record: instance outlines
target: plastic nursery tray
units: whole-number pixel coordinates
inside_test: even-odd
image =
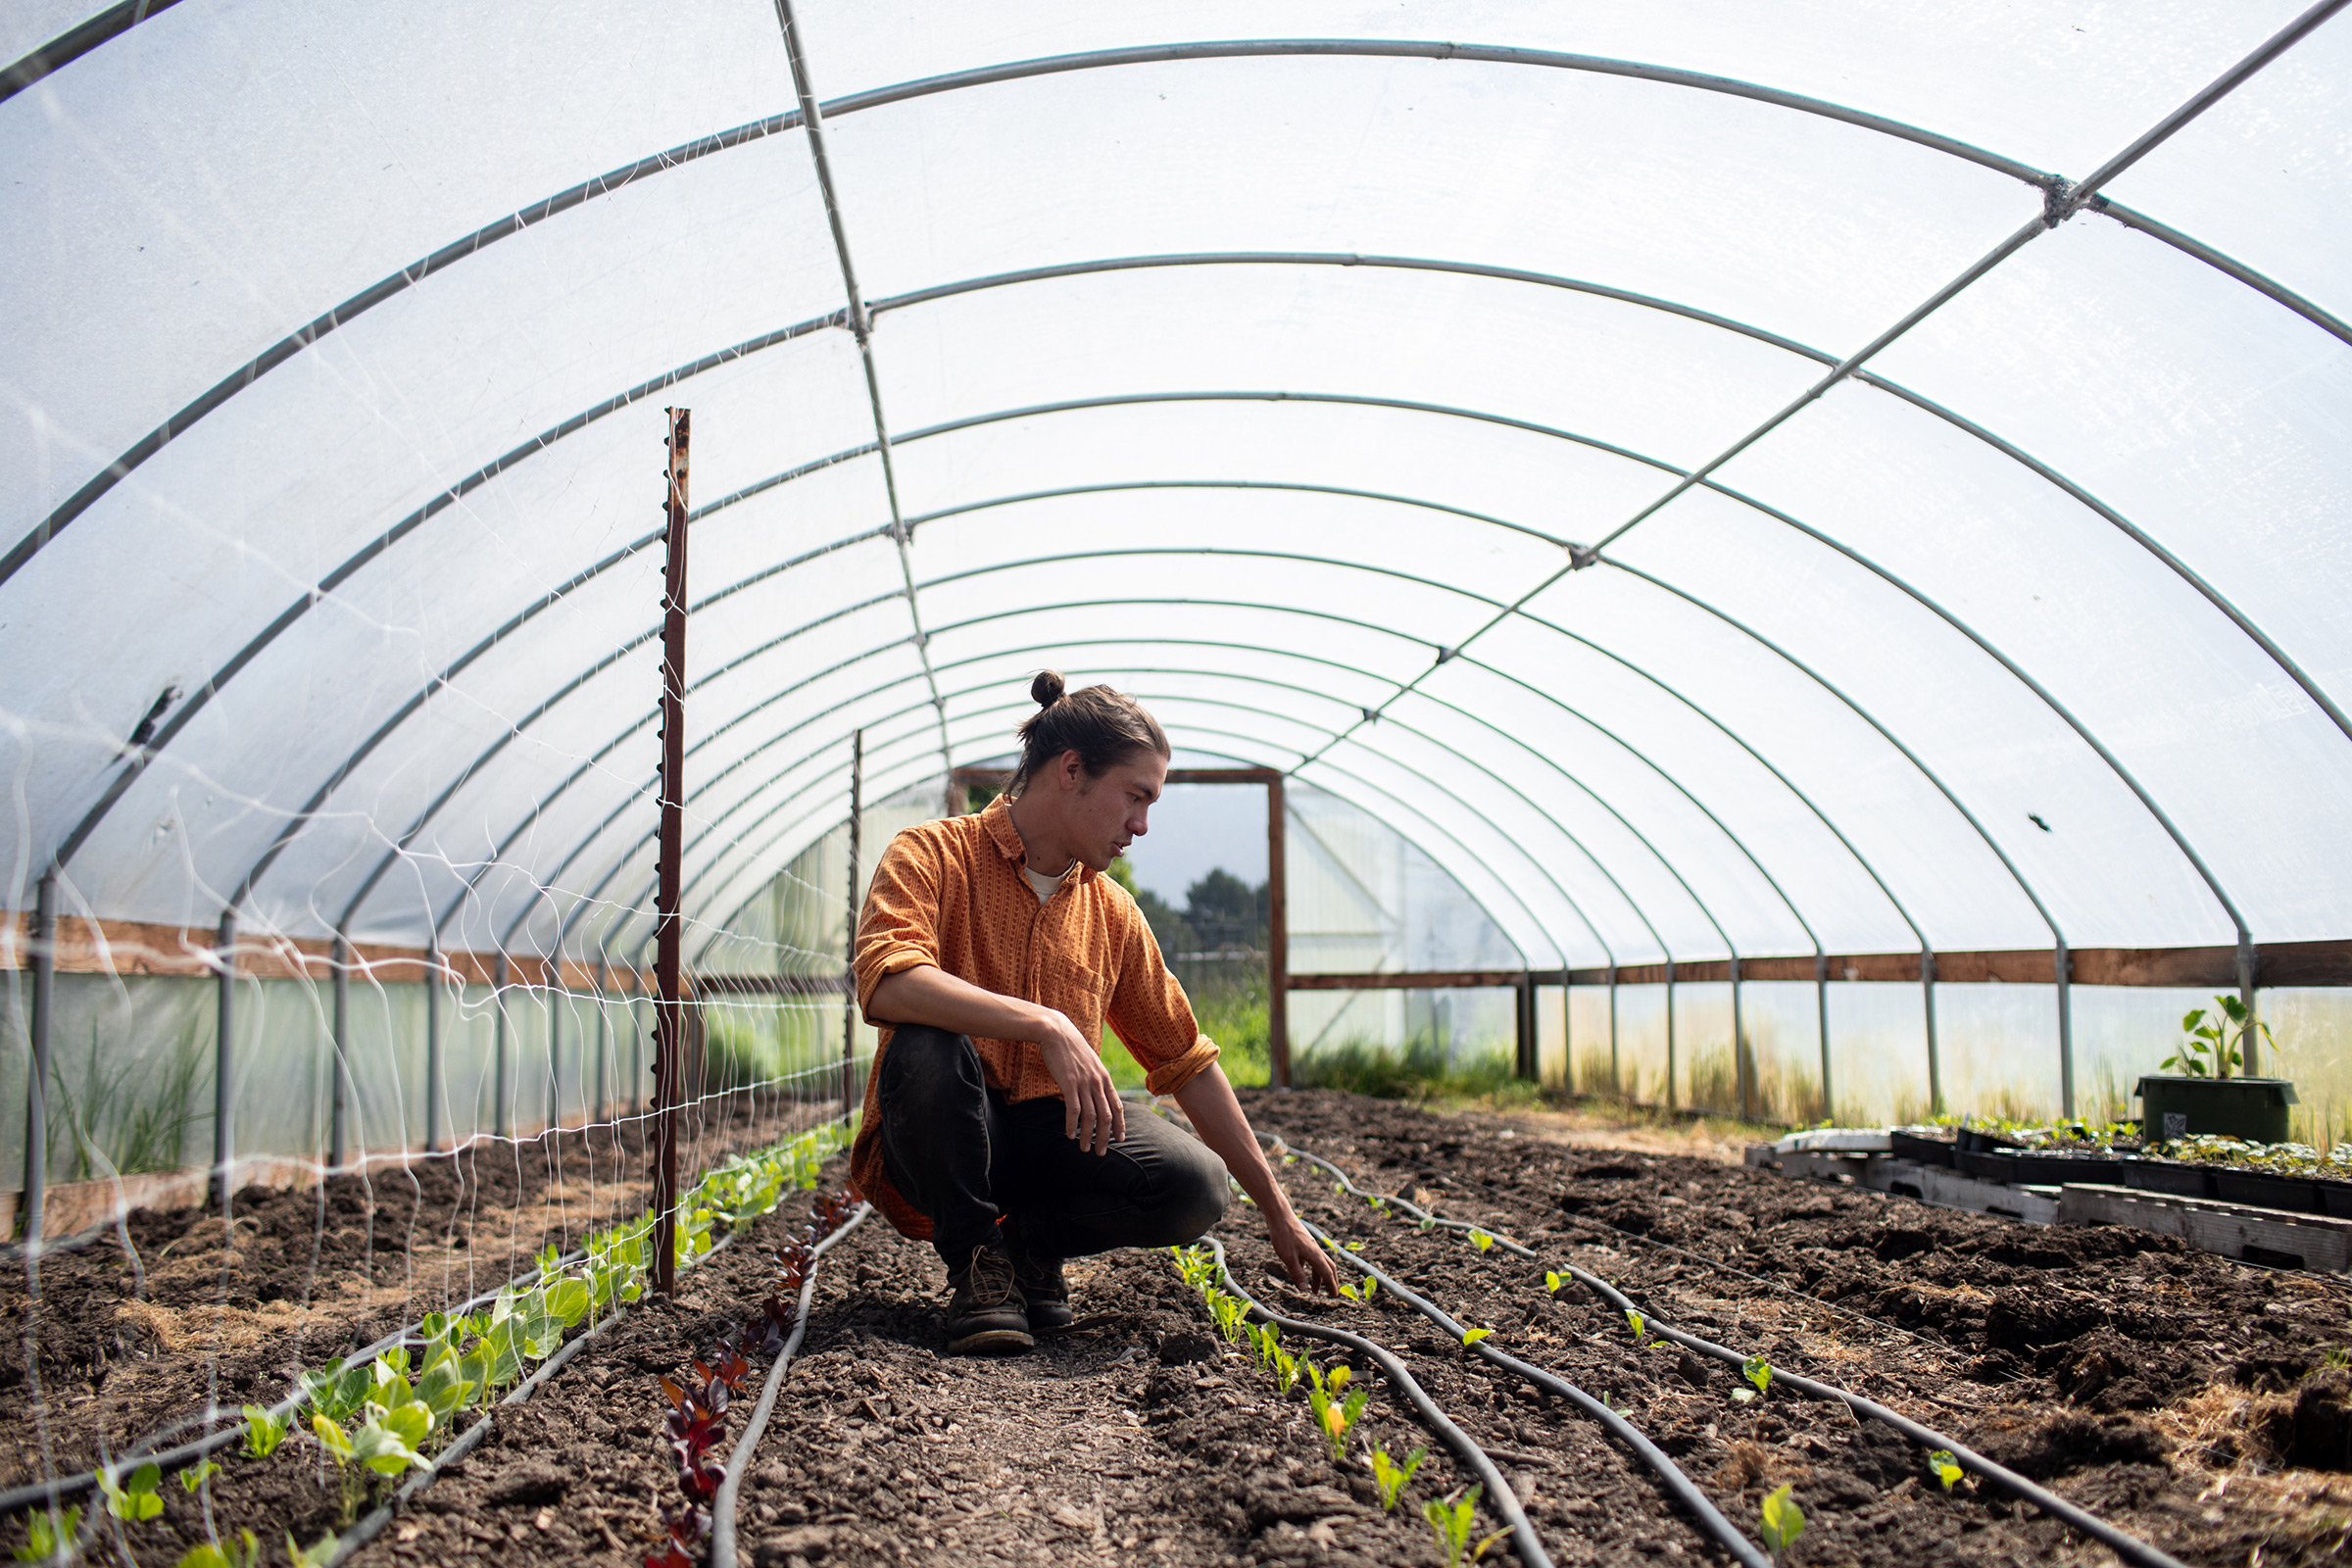
[[[2120,1157],[2096,1153],[2018,1150],[2007,1154],[2013,1173],[2011,1181],[2024,1184],[2058,1185],[2069,1183],[2113,1185],[2123,1181],[2124,1163]]]
[[[2212,1171],[2215,1198],[2225,1201],[2290,1212],[2319,1213],[2324,1209],[2322,1196],[2314,1179],[2218,1168]]]
[[[2212,1169],[2192,1163],[2141,1156],[2122,1159],[2124,1185],[2133,1189],[2183,1197],[2213,1198]]]
[[[1963,1126],[1956,1129],[1956,1151],[1962,1153],[1993,1153],[2019,1148],[2015,1140],[2003,1134],[1983,1131]]]
[[[1926,1164],[1953,1168],[1955,1156],[1955,1140],[1921,1130],[1894,1128],[1889,1130],[1890,1152],[1895,1156]],[[2352,1189],[2348,1189],[2348,1196],[2352,1196]]]
[[[2352,1182],[2321,1178],[2314,1181],[2322,1202],[2322,1211],[2332,1217],[2352,1218]]]

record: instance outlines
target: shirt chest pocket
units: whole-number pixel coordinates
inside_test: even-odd
[[[1047,957],[1041,976],[1041,1003],[1062,1012],[1090,1044],[1100,1047],[1112,982],[1092,968],[1072,957],[1057,955]]]

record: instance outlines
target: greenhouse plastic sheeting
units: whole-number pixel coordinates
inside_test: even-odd
[[[179,0],[77,55],[50,49],[93,9],[42,0],[0,26],[13,72],[0,119],[12,191],[0,240],[0,649],[16,908],[54,867],[67,912],[413,943],[630,950],[651,927],[665,406],[694,411],[686,911],[708,943],[845,814],[854,731],[873,800],[1004,754],[1038,666],[1136,692],[1188,754],[1275,766],[1384,821],[1479,903],[1514,962],[1543,967],[1845,951],[2271,943],[2352,932],[2352,262],[2342,240],[2352,116],[2352,22],[2284,5],[1650,5],[651,6],[324,8],[277,0]]]

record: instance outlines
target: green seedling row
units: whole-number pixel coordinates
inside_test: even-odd
[[[339,1494],[338,1529],[349,1527],[362,1502],[409,1471],[431,1468],[430,1454],[451,1440],[463,1414],[489,1406],[557,1350],[572,1330],[641,1298],[651,1270],[651,1242],[656,1216],[648,1214],[591,1233],[570,1265],[552,1244],[539,1254],[533,1283],[502,1290],[488,1306],[468,1314],[430,1313],[420,1321],[416,1340],[354,1364],[337,1359],[299,1372],[296,1385],[312,1412],[306,1427],[258,1405],[244,1405],[246,1459],[268,1461],[297,1430],[314,1441],[335,1470]],[[813,1187],[824,1160],[850,1143],[851,1130],[830,1122],[764,1151],[736,1156],[704,1175],[679,1200],[674,1260],[683,1269],[712,1250],[719,1226],[736,1231],[773,1209],[790,1191]],[[142,1525],[162,1515],[161,1469],[152,1461],[124,1472],[111,1465],[97,1475],[105,1514],[122,1526]],[[81,1548],[81,1509],[35,1512],[21,1562],[66,1561]],[[264,1553],[250,1531],[234,1542],[201,1544],[182,1555],[176,1568],[257,1568]],[[332,1556],[339,1539],[331,1533],[307,1548],[286,1538],[290,1568],[308,1568]],[[220,1467],[208,1460],[179,1476],[185,1491],[202,1492]]]

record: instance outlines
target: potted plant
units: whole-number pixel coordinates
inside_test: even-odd
[[[2252,1017],[2245,1004],[2235,996],[2220,995],[2213,1008],[2193,1008],[2182,1020],[2185,1040],[2160,1066],[2172,1070],[2140,1077],[2133,1093],[2142,1101],[2144,1137],[2151,1143],[2203,1134],[2225,1135],[2266,1145],[2285,1142],[2288,1136],[2288,1107],[2297,1102],[2291,1080],[2232,1074],[2244,1064],[2244,1049],[2256,1034],[2275,1051],[2278,1048],[2267,1025]]]

